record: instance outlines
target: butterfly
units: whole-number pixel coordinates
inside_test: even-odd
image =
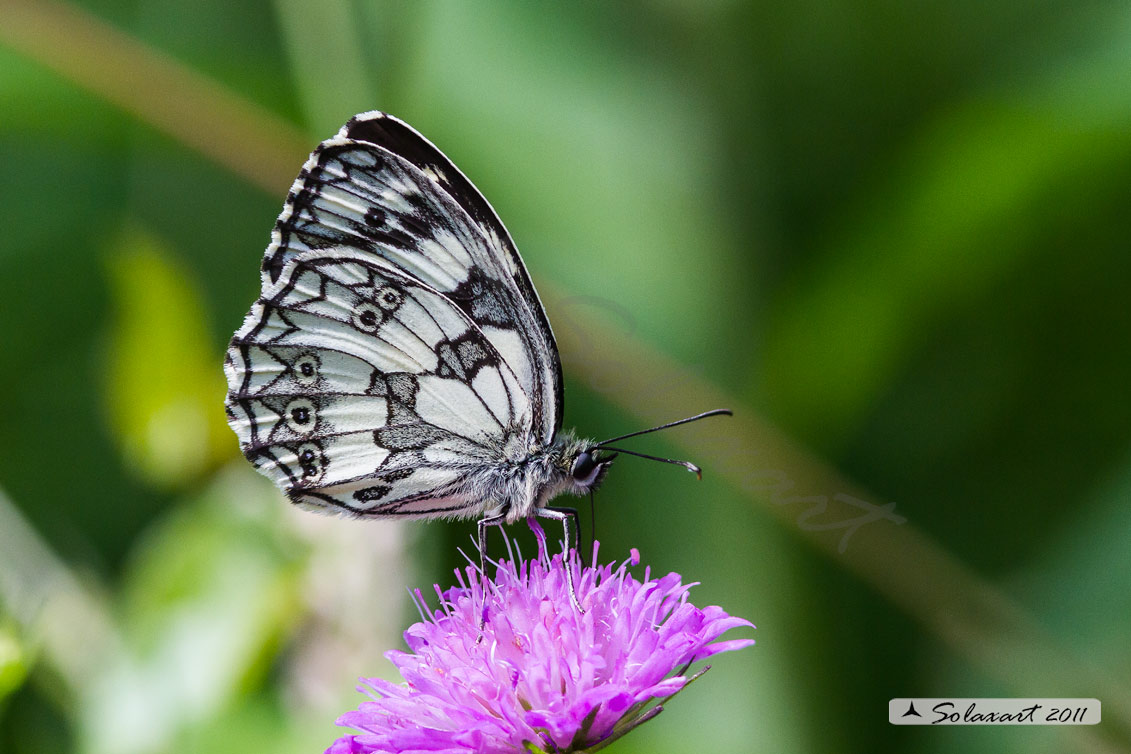
[[[679,464],[699,474],[695,465],[612,447],[608,443],[729,411],[722,409],[596,443],[562,430],[563,395],[560,359],[548,318],[509,233],[485,198],[440,150],[403,121],[377,111],[357,115],[311,154],[290,190],[261,265],[261,294],[230,342],[225,359],[227,417],[246,458],[299,506],[358,517],[479,518],[480,555],[485,559],[487,527],[535,516],[561,521],[568,553],[571,521],[576,544],[577,511],[548,504],[557,494],[589,494],[600,484],[618,452]],[[582,610],[569,584],[573,606]]]

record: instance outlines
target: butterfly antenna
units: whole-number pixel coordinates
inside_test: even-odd
[[[702,470],[696,465],[687,461],[659,457],[620,448],[609,446],[609,443],[618,441],[696,421],[708,417],[720,415],[734,415],[730,409],[716,409],[693,416],[664,424],[651,428],[630,433],[602,441],[594,445],[591,449],[598,449],[598,448],[680,466],[696,474],[698,479],[702,479]]]
[[[717,409],[709,411],[690,417],[671,422],[651,428],[634,432],[613,438],[600,442],[593,446],[594,449],[601,448],[610,443],[684,424],[692,422],[709,417],[719,415],[734,415],[730,409]],[[641,455],[632,453],[628,451],[620,451],[635,455]],[[668,461],[681,464],[685,462]],[[657,460],[668,460],[666,459],[654,459]],[[617,450],[613,448],[608,448],[611,450]]]
[[[702,479],[702,472],[701,468],[694,464],[687,461],[659,457],[626,450],[619,448],[606,447],[603,449],[624,453],[635,456],[681,466],[696,474],[698,479]]]

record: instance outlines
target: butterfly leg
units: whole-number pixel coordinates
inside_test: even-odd
[[[480,555],[480,574],[482,579],[488,580],[487,571],[487,531],[490,526],[502,526],[505,522],[506,517],[505,513],[492,516],[488,516],[478,521],[478,547]],[[479,622],[480,636],[478,641],[482,641],[482,631],[486,623],[486,606],[484,605]]]
[[[570,563],[569,554],[571,550],[576,550],[579,527],[578,511],[571,508],[557,508],[548,507],[536,509],[535,513],[539,517],[551,519],[561,522],[563,526],[563,566],[565,570],[568,591],[571,603],[575,610],[579,613],[585,612],[580,603],[576,594],[573,570]],[[571,544],[571,520],[573,525],[572,547]]]
[[[487,578],[486,560],[487,542],[487,528],[493,526],[501,526],[505,523],[506,513],[484,517],[478,521],[478,547],[480,555],[480,571],[483,578]]]

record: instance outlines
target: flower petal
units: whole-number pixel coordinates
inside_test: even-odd
[[[373,698],[339,718],[338,723],[360,732],[334,741],[327,754],[357,754],[373,752],[520,752],[526,750],[574,751],[622,734],[655,714],[647,711],[652,702],[683,690],[689,678],[680,674],[691,661],[752,645],[753,639],[715,640],[729,629],[754,626],[714,606],[699,609],[688,601],[689,586],[674,572],[654,580],[646,567],[643,582],[631,576],[627,566],[640,564],[636,550],[621,564],[582,566],[574,553],[564,566],[561,556],[498,562],[493,580],[484,579],[473,566],[456,575],[459,586],[442,591],[440,608],[421,612],[432,617],[404,631],[408,651],[392,650],[385,655],[401,672],[405,685],[369,678],[360,689]],[[570,604],[565,566],[573,568],[577,596],[588,611],[579,614]]]

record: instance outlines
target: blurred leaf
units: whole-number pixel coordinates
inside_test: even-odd
[[[1131,460],[1130,456],[1110,479],[1103,481],[1083,497],[1083,501],[1051,547],[1044,551],[1040,559],[1029,564],[1014,577],[1018,590],[1041,617],[1045,625],[1076,652],[1112,678],[1125,679],[1131,676],[1131,644],[1128,640],[1128,620],[1131,615],[1131,551],[1126,537],[1131,528]],[[1110,694],[1104,700],[1131,709],[1131,700],[1125,693],[1121,698]]]
[[[864,194],[844,228],[827,240],[827,250],[781,294],[767,337],[763,393],[772,397],[772,413],[809,441],[828,448],[851,429],[921,341],[922,333],[941,324],[947,313],[970,305],[1041,248],[1036,239],[1053,232],[1062,219],[1087,210],[1090,198],[1109,192],[1131,162],[1131,131],[1106,116],[1090,121],[1078,117],[1078,110],[1059,110],[1020,101],[1010,104],[975,101],[946,114],[925,130],[917,147],[908,152],[894,181],[872,194]]]
[[[140,649],[164,633],[157,624],[165,623],[186,605],[197,611],[206,600],[227,600],[223,595],[235,588],[252,593],[290,572],[304,551],[299,543],[281,538],[279,522],[283,507],[274,488],[238,468],[238,473],[226,473],[215,480],[203,497],[183,502],[139,540],[122,587],[124,630]],[[288,599],[281,601],[265,593],[255,599],[284,611]],[[241,574],[240,582],[233,585],[228,577],[235,572]],[[246,604],[239,612],[247,612],[251,606]]]
[[[106,395],[111,423],[128,463],[145,479],[160,486],[176,486],[194,478],[220,458],[230,455],[233,448],[222,410],[224,387],[219,355],[207,340],[204,314],[196,288],[155,240],[134,228],[124,233],[110,254],[108,267],[117,311],[112,331],[106,378]]]
[[[19,637],[13,626],[9,622],[0,620],[0,706],[5,698],[22,685],[31,665],[30,653]]]
[[[329,720],[320,721],[320,725],[313,727],[292,709],[259,696],[240,700],[222,711],[213,719],[199,725],[179,736],[173,750],[178,754],[243,754],[268,748],[274,752],[321,752],[336,736]]]
[[[299,567],[304,550],[295,542],[280,538],[278,498],[271,488],[242,472],[223,475],[201,496],[187,501],[153,530],[136,552],[122,587],[122,631],[127,650],[114,658],[82,690],[82,727],[90,753],[124,754],[169,751],[176,737],[221,715],[248,685],[255,686],[269,667],[281,640],[304,614],[298,607]]]
[[[107,657],[115,653],[120,645],[105,593],[82,582],[72,570],[41,537],[0,488],[0,603],[2,619],[12,621],[23,635],[33,637],[34,648],[68,692],[79,689]],[[82,626],[81,632],[76,632],[73,626]]]

